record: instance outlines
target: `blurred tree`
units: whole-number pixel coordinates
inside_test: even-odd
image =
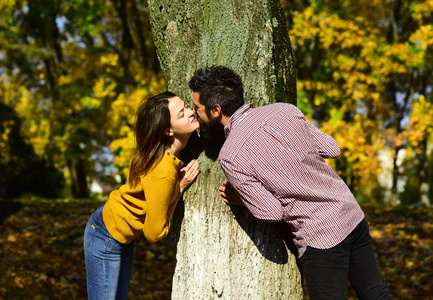
[[[48,166],[45,161],[36,155],[32,146],[25,141],[21,135],[21,120],[12,109],[0,102],[0,170],[0,198],[13,198],[19,195],[24,191],[29,193],[33,193],[45,197],[52,197],[57,195],[64,187],[63,175],[57,170]]]
[[[9,91],[1,101],[8,107],[14,110],[21,121],[21,133],[24,140],[34,148],[34,152],[48,167],[62,171],[74,197],[88,197],[88,179],[95,176],[95,161],[103,165],[105,149],[111,141],[125,135],[124,124],[109,122],[118,112],[112,110],[112,102],[119,99],[125,99],[133,108],[141,99],[136,98],[151,92],[150,86],[164,86],[155,72],[156,53],[152,42],[146,1],[104,1],[100,0],[90,1],[78,0],[68,1],[56,0],[10,1],[1,0],[0,37],[1,52],[0,59],[2,65],[0,71],[2,89]],[[131,100],[131,95],[137,95]],[[134,115],[134,110],[129,116]]]

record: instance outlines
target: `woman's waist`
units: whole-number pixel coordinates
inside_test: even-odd
[[[118,242],[127,244],[132,241],[139,236],[142,232],[145,218],[145,214],[136,214],[130,211],[126,206],[122,205],[111,205],[110,200],[109,200],[104,207],[102,213],[102,218],[105,225],[108,231]]]

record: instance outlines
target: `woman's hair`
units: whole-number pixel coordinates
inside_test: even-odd
[[[137,111],[137,117],[135,129],[136,149],[131,161],[129,179],[129,183],[133,188],[139,183],[140,177],[149,171],[155,163],[157,163],[163,156],[165,151],[172,143],[172,137],[166,135],[166,130],[170,128],[170,112],[168,107],[169,99],[177,96],[170,92],[164,92],[149,98],[142,101]]]

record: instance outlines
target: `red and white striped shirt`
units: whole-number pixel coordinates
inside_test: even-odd
[[[283,103],[277,103],[253,109],[251,104],[244,105],[231,116],[225,127],[226,140],[219,154],[219,162],[227,178],[238,193],[248,209],[256,218],[271,222],[286,221],[294,235],[294,241],[300,258],[308,246],[320,249],[326,249],[335,246],[348,236],[364,217],[363,212],[350,190],[344,182],[322,158],[337,158],[340,154],[339,144],[332,137],[322,132],[305,118],[301,111],[294,105]]]

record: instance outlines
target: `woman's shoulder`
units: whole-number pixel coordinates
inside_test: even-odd
[[[157,180],[161,180],[163,179],[170,180],[176,180],[177,176],[177,172],[175,167],[173,163],[174,159],[171,157],[175,157],[172,155],[164,155],[155,165],[149,172],[141,177],[141,181],[150,182]]]

